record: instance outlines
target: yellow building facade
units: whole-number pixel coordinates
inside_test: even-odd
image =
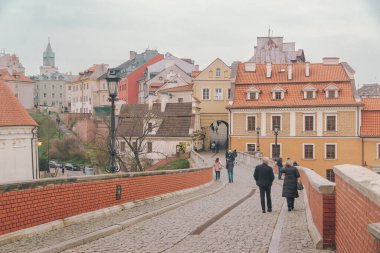
[[[361,111],[364,106],[355,95],[354,83],[348,69],[334,58],[318,64],[303,63],[287,64],[256,64],[250,62],[238,65],[233,103],[226,107],[229,111],[231,148],[244,152],[259,152],[263,155],[276,159],[282,156],[284,163],[288,157],[300,165],[311,168],[321,175],[327,177],[333,165],[349,163],[362,165],[366,156],[361,146],[371,145],[370,150],[374,148],[372,144],[363,141],[360,136],[361,126]],[[275,132],[277,128],[277,139]]]
[[[226,108],[231,97],[231,78],[230,80],[231,68],[220,59],[218,58],[196,76],[193,81],[193,96],[200,100],[200,114],[201,128],[205,133],[204,148],[209,151],[212,141],[216,143],[220,149],[226,148],[228,143],[228,114]]]

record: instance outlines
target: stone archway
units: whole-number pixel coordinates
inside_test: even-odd
[[[223,150],[228,148],[228,123],[222,120],[216,120],[209,126],[210,140],[210,148],[212,144],[214,141],[219,150]]]

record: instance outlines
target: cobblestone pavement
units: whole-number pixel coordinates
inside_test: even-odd
[[[168,252],[172,253],[201,252],[240,252],[250,252],[254,253],[267,252],[272,239],[272,235],[285,199],[281,198],[282,182],[276,179],[272,189],[273,212],[263,214],[261,210],[258,192],[236,207],[208,227],[199,235],[191,235],[191,232],[250,193],[255,186],[252,176],[253,170],[253,165],[248,166],[238,163],[234,171],[234,183],[228,184],[219,192],[197,200],[163,214],[133,225],[118,233],[66,251],[66,253],[116,252],[134,252],[143,253]],[[26,252],[31,251],[31,247],[38,248],[46,246],[48,241],[52,244],[65,240],[109,226],[118,222],[161,207],[188,197],[187,195],[156,202],[143,206],[130,209],[119,213],[124,213],[75,225],[35,237],[1,247],[0,252]],[[319,253],[324,251],[314,249],[312,242],[308,233],[302,195],[296,200],[294,212],[285,212],[279,248],[279,252],[302,252]],[[209,161],[215,159],[215,154],[203,154]],[[226,170],[222,170],[221,180],[227,182]],[[224,153],[217,154],[223,163]],[[191,194],[196,196],[200,192],[195,192]],[[211,187],[221,186],[217,183]]]

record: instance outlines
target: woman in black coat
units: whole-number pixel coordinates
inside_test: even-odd
[[[293,167],[292,164],[293,162],[289,159],[286,163],[284,170],[283,168],[283,173],[285,176],[283,187],[282,197],[286,197],[287,201],[288,211],[290,211],[294,209],[294,199],[299,197],[297,187],[298,177],[299,179],[300,175],[297,168]]]

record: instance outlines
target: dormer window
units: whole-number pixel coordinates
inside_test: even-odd
[[[247,100],[258,100],[260,91],[254,88],[252,88],[248,90],[247,93]]]
[[[272,90],[272,99],[275,100],[280,100],[284,99],[284,94],[286,90],[278,86],[276,87]]]
[[[326,94],[326,98],[331,99],[339,98],[338,97],[339,88],[338,88],[334,85],[330,84],[332,85],[330,85],[324,89],[324,90]]]
[[[217,68],[216,71],[216,77],[220,77],[221,76],[221,72],[220,68]]]
[[[315,99],[316,97],[316,95],[317,89],[310,85],[307,85],[307,86],[303,88],[304,95],[304,99]]]

